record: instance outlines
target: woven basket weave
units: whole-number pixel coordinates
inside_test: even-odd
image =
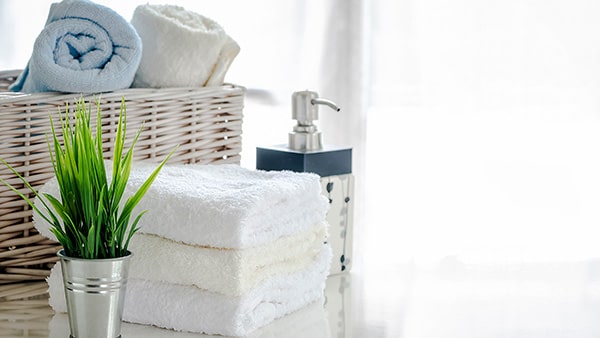
[[[193,88],[129,89],[92,96],[83,96],[88,101],[100,100],[102,112],[102,125],[106,159],[110,158],[122,97],[126,99],[128,136],[129,141],[143,124],[143,130],[134,152],[136,160],[160,162],[175,146],[180,146],[168,163],[198,163],[205,164],[240,163],[242,124],[242,116],[245,88],[234,85],[225,85],[217,87]],[[64,111],[66,102],[72,107],[79,94],[39,93],[27,95],[0,93],[0,155],[37,189],[53,175],[46,136],[50,129],[50,117],[58,125],[58,110]],[[53,264],[58,260],[56,254],[60,246],[40,235],[33,226],[30,207],[19,196],[0,183],[0,284],[28,281],[44,280]],[[6,167],[0,165],[0,175],[30,197],[34,197]],[[7,90],[8,85],[14,81],[21,71],[0,71],[0,92]]]

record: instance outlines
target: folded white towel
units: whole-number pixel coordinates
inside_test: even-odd
[[[95,93],[127,88],[132,84],[142,56],[142,41],[131,24],[110,8],[85,0],[65,0],[52,4],[45,26],[35,41],[32,55],[27,66],[15,82],[8,89],[29,93],[49,91],[55,91],[79,93]]]
[[[330,338],[331,336],[328,319],[322,304],[322,299],[317,301],[301,309],[274,321],[270,324],[258,329],[245,338],[279,338],[283,337],[288,338]],[[122,324],[122,337],[167,338],[200,338],[197,333],[179,332],[174,332],[148,325],[139,325],[126,322]],[[48,325],[49,331],[49,338],[61,338],[68,337],[70,332],[68,318],[65,313],[55,313],[50,321]],[[201,335],[205,338],[211,337],[216,338],[224,338],[220,335]]]
[[[191,86],[195,87],[217,85],[223,84],[226,72],[240,50],[239,45],[230,37],[226,33],[218,23],[208,18],[175,5],[154,5],[147,4],[136,7],[131,22],[143,41],[143,56],[134,81],[134,87],[180,87]]]
[[[261,282],[275,275],[289,274],[302,270],[312,263],[326,239],[326,221],[314,225],[311,229],[295,235],[282,237],[270,243],[246,249],[222,249],[194,246],[179,243],[154,235],[138,234],[134,236],[130,245],[130,250],[135,253],[131,260],[130,278],[136,278],[185,285],[193,285],[201,289],[231,296],[239,296],[254,288]]]
[[[245,336],[283,316],[323,298],[326,280],[332,255],[330,245],[323,245],[320,253],[314,262],[304,269],[291,275],[279,275],[266,280],[254,289],[239,297],[231,297],[199,289],[195,287],[130,278],[128,282],[123,315],[123,320],[133,323],[147,324],[179,331],[198,332],[235,336]],[[56,264],[48,278],[49,290],[49,304],[56,312],[65,312],[66,308],[60,264]]]
[[[324,220],[329,206],[328,200],[322,195],[319,177],[315,174],[290,172],[251,170],[234,164],[212,165],[186,165],[166,164],[134,212],[148,210],[139,223],[141,233],[152,234],[187,244],[225,248],[243,249],[271,242],[280,237],[299,233]],[[126,197],[131,195],[152,172],[156,164],[144,162],[134,163],[126,193]],[[49,229],[49,224],[34,212],[35,226],[40,233],[50,238],[54,238]],[[39,191],[60,197],[57,182],[53,177]]]

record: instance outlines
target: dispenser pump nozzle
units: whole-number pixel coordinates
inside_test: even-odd
[[[297,120],[297,124],[289,134],[289,148],[296,150],[315,150],[322,149],[322,140],[321,133],[313,123],[313,121],[318,119],[318,105],[326,105],[337,111],[341,110],[333,101],[318,97],[318,93],[310,91],[293,92],[292,99],[292,118]]]

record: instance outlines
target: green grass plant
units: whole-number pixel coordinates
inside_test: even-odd
[[[48,145],[55,175],[60,189],[60,198],[46,193],[40,194],[13,168],[4,159],[0,159],[34,194],[47,213],[42,212],[32,200],[1,177],[0,180],[23,199],[46,221],[52,225],[50,229],[64,249],[67,256],[88,259],[118,258],[128,254],[128,246],[133,235],[139,230],[138,223],[146,211],[142,211],[133,217],[133,210],[148,190],[167,161],[174,153],[175,149],[160,163],[134,194],[124,200],[125,189],[132,169],[134,147],[142,131],[142,127],[137,131],[129,148],[125,150],[126,132],[126,100],[122,99],[113,150],[112,173],[108,178],[103,152],[101,111],[100,102],[96,100],[96,129],[94,134],[91,124],[91,104],[87,108],[85,100],[81,98],[75,103],[73,128],[67,104],[64,114],[60,113],[60,125],[64,143],[60,144],[57,131],[51,118],[51,134],[48,138]]]

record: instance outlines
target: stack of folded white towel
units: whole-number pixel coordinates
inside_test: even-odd
[[[184,331],[233,336],[244,336],[280,317],[316,302],[322,302],[324,288],[332,255],[330,247],[324,243],[327,229],[326,216],[328,201],[322,196],[318,175],[304,173],[259,171],[246,169],[237,165],[166,165],[138,207],[139,210],[150,210],[142,217],[140,233],[136,234],[130,246],[133,255],[123,317],[125,321]],[[48,280],[50,288],[50,304],[57,311],[66,312],[60,268],[57,264]],[[154,165],[136,164],[128,188],[131,192],[138,187],[153,169]],[[40,191],[57,195],[56,181],[51,179]],[[51,237],[46,224],[34,216],[36,226],[41,233]]]
[[[244,338],[331,338],[331,331],[323,305],[315,302],[311,304],[253,332]],[[197,333],[179,332],[173,332],[147,325],[143,325],[123,323],[122,328],[122,337],[167,338],[201,338]],[[64,338],[69,336],[69,325],[68,316],[63,313],[56,313],[52,317],[48,325],[49,333],[48,338]],[[200,335],[206,338],[211,337],[215,338],[222,337],[221,335]]]

